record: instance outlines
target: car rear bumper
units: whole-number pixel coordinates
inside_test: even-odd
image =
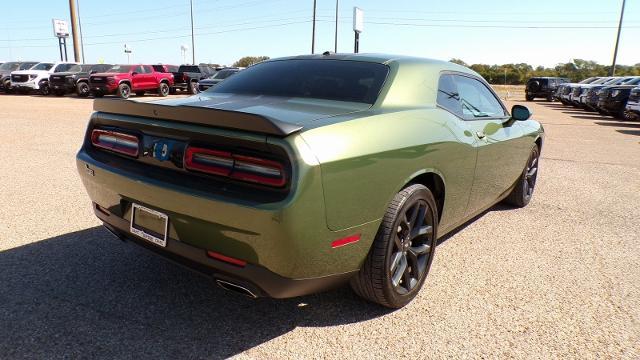
[[[167,247],[160,247],[134,235],[129,232],[129,221],[106,213],[98,209],[94,202],[94,210],[95,214],[109,231],[122,241],[135,244],[153,253],[196,272],[212,278],[227,289],[231,288],[248,296],[255,297],[289,298],[314,293],[335,287],[346,283],[356,272],[350,272],[314,278],[300,279],[292,279],[283,277],[261,266],[249,263],[243,266],[238,266],[208,257],[205,250],[173,239],[167,239]]]

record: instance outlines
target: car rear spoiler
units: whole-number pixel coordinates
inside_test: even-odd
[[[118,99],[95,99],[93,107],[95,111],[107,113],[184,122],[260,133],[284,137],[302,130],[302,126],[281,121],[257,114],[185,105],[166,105]]]

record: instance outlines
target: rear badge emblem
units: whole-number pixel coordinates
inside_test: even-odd
[[[165,161],[169,159],[173,144],[172,142],[168,142],[161,140],[160,141],[156,141],[153,146],[153,151],[152,156],[158,160],[161,161]]]

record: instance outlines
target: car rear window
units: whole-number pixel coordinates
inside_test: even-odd
[[[178,72],[200,72],[200,68],[198,66],[194,65],[190,66],[180,66],[178,70]]]
[[[265,62],[252,66],[234,75],[215,87],[210,88],[207,92],[294,97],[332,100],[373,104],[376,100],[388,73],[389,69],[386,65],[368,62],[337,60],[295,59]]]

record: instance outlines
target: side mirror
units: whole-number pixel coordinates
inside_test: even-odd
[[[528,107],[521,105],[515,105],[512,107],[511,114],[511,118],[514,120],[523,121],[527,120],[531,117],[532,113]]]
[[[138,72],[135,72],[135,71],[130,74],[133,76],[139,75],[138,74]]]

